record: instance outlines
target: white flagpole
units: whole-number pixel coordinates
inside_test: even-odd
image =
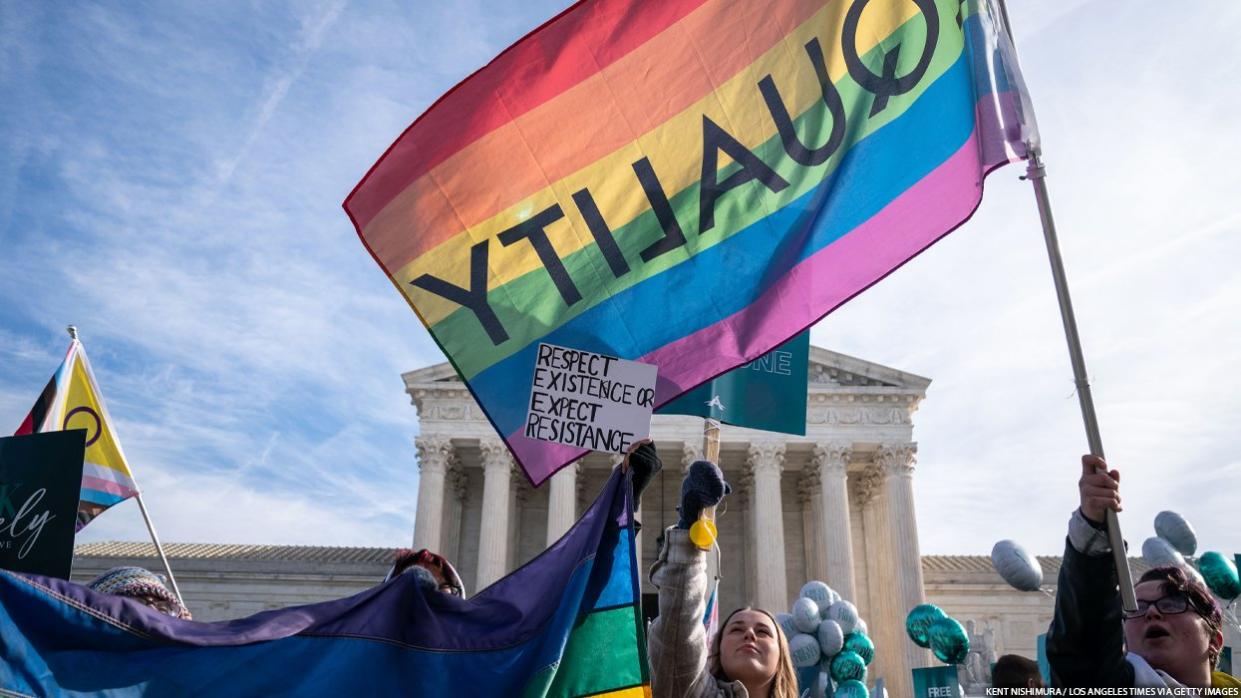
[[[179,602],[184,606],[185,604],[167,558],[144,503],[140,488],[135,479],[134,484],[136,492],[135,497],[148,531],[162,564],[170,585]],[[78,338],[76,326],[70,325],[67,329],[74,344],[82,357],[82,363],[102,413],[103,424],[113,424],[89,362],[86,358],[85,350]],[[115,445],[122,459],[128,463],[118,438]]]
[[[1046,174],[1041,155],[1041,147],[1037,142],[1027,141],[1027,172],[1023,178],[1029,180],[1033,186],[1069,352],[1076,390],[1091,454],[1104,458],[1104,452],[1067,280],[1062,260],[1045,180]],[[1106,512],[1107,533],[1115,564],[1123,608],[1127,611],[1136,611],[1137,605],[1131,572],[1117,513],[1109,508]],[[1004,0],[998,0],[1001,16],[1008,39],[1014,43]]]

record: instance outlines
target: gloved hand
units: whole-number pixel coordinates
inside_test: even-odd
[[[644,440],[636,445],[626,456],[626,463],[633,473],[632,480],[632,487],[635,511],[640,508],[641,498],[643,492],[663,466],[653,443],[648,440]]]
[[[691,465],[682,483],[681,502],[678,508],[680,517],[676,527],[687,530],[700,516],[703,508],[718,505],[723,498],[732,491],[718,466],[706,460],[698,460]]]

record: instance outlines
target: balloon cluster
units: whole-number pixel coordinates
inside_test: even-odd
[[[788,638],[791,656],[802,690],[814,698],[833,695],[837,698],[870,698],[866,685],[867,667],[874,658],[874,644],[868,636],[865,621],[860,618],[855,606],[821,581],[810,581],[803,586],[789,613],[778,613],[776,618]]]
[[[1145,562],[1152,567],[1167,566],[1175,566],[1189,570],[1193,569],[1186,564],[1186,558],[1192,558],[1197,548],[1197,539],[1194,530],[1185,519],[1175,512],[1163,511],[1156,516],[1154,524],[1156,536],[1147,539],[1142,545],[1142,555]]]
[[[921,604],[912,609],[906,618],[906,630],[911,640],[921,647],[931,649],[937,659],[947,664],[962,664],[966,659],[970,649],[970,643],[965,630],[959,622],[948,616],[938,607],[932,604]]]

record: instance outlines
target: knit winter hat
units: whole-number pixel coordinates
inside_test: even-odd
[[[186,620],[192,620],[191,613],[167,587],[161,577],[141,567],[117,567],[103,573],[87,584],[88,588],[100,593],[131,598],[170,616]]]
[[[425,549],[415,552],[408,549],[397,549],[394,563],[384,580],[386,582],[403,573],[409,572],[417,575],[419,579],[425,581],[428,588],[437,591],[443,591],[450,587],[452,593],[461,598],[465,598],[465,589],[460,577],[454,567],[442,556]]]

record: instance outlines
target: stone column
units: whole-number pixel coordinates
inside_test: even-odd
[[[547,538],[547,545],[551,546],[571,527],[576,520],[577,478],[581,465],[579,461],[570,464],[552,475],[549,486]]]
[[[462,546],[461,536],[462,528],[462,520],[468,488],[468,478],[462,466],[459,458],[454,451],[453,457],[449,459],[445,485],[444,524],[441,536],[439,553],[451,561],[460,561]]]
[[[797,483],[798,499],[802,509],[802,524],[805,553],[806,580],[827,580],[826,560],[824,553],[825,543],[823,539],[824,519],[818,471],[812,465],[803,471]]]
[[[850,445],[842,443],[823,443],[816,445],[812,462],[817,466],[820,482],[820,506],[823,514],[821,531],[826,565],[826,582],[847,599],[856,600],[852,538],[847,479],[847,468],[851,455]]]
[[[902,611],[907,614],[909,610],[925,601],[912,486],[916,447],[914,443],[882,444],[876,456],[876,463],[883,469],[890,520],[890,534],[893,546],[893,558],[898,568],[896,579]],[[911,668],[930,666],[929,652],[908,641],[906,645]]]
[[[505,444],[497,439],[484,439],[480,445],[484,474],[484,485],[479,540],[479,558],[477,568],[476,590],[482,590],[505,575],[507,566],[508,530],[511,478],[513,459]]]
[[[414,551],[425,548],[438,553],[441,547],[441,543],[445,489],[445,481],[449,460],[453,454],[453,447],[449,438],[419,437],[415,439],[420,475],[417,507],[413,540]]]
[[[787,583],[782,501],[780,484],[785,450],[784,442],[769,441],[750,444],[748,465],[754,480],[752,505],[755,537],[753,544],[757,564],[755,572],[756,591],[755,598],[759,607],[774,613],[789,607]]]
[[[866,619],[876,650],[876,655],[869,672],[871,676],[884,677],[890,696],[913,696],[911,668],[905,646],[914,644],[906,638],[904,622],[906,614],[903,610],[898,579],[901,573],[900,565],[894,560],[894,547],[884,474],[880,465],[872,464],[859,474],[857,503],[862,509],[862,521],[867,569],[867,604],[862,616]]]

